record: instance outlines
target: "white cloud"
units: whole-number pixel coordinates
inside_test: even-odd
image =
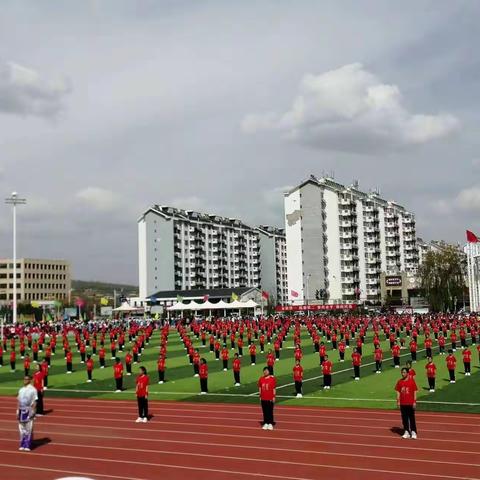
[[[456,205],[463,210],[472,211],[480,211],[480,185],[476,185],[462,190],[460,191],[455,200]]]
[[[63,98],[71,89],[67,81],[63,80],[53,81],[46,81],[38,72],[12,62],[0,62],[0,113],[37,116],[42,117],[56,117],[63,108]]]
[[[83,204],[96,211],[101,212],[110,212],[117,209],[121,206],[121,200],[119,196],[113,192],[109,190],[97,187],[88,187],[76,193],[76,198],[80,200]]]
[[[263,130],[280,131],[286,138],[322,149],[356,152],[372,152],[390,149],[397,149],[429,142],[446,136],[458,129],[460,124],[457,118],[449,114],[428,115],[424,114],[411,114],[404,106],[399,86],[384,84],[373,74],[369,72],[358,62],[318,75],[305,74],[300,84],[298,93],[290,109],[282,114],[271,112],[247,115],[243,120],[242,127],[247,134]]]

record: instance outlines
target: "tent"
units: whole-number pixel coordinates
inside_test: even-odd
[[[143,311],[143,307],[132,307],[127,303],[129,302],[123,302],[121,306],[114,309],[112,310],[115,312],[125,312]]]
[[[187,311],[210,310],[227,310],[249,308],[254,308],[258,306],[258,304],[252,300],[248,300],[247,302],[241,302],[237,300],[227,303],[221,300],[217,303],[213,303],[208,300],[203,303],[199,304],[193,301],[189,303],[185,303],[179,302],[167,308],[167,311]]]

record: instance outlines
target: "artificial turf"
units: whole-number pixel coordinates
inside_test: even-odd
[[[241,387],[235,387],[231,365],[234,351],[230,350],[229,370],[224,373],[222,361],[216,361],[208,346],[201,348],[201,341],[192,336],[194,345],[207,360],[209,368],[208,384],[210,395],[199,396],[199,379],[193,377],[193,370],[177,331],[172,329],[169,336],[166,367],[166,381],[162,386],[157,383],[156,361],[158,356],[159,334],[155,332],[138,365],[133,365],[134,376],[124,377],[124,392],[114,394],[113,363],[107,352],[107,367],[100,370],[96,356],[93,383],[86,383],[86,368],[80,361],[80,354],[74,350],[74,374],[67,375],[61,344],[52,360],[49,377],[49,388],[45,395],[48,408],[48,397],[76,397],[106,399],[134,399],[134,379],[140,365],[146,366],[150,377],[150,399],[181,401],[236,402],[258,403],[256,383],[265,365],[265,356],[271,345],[265,345],[265,353],[260,353],[257,341],[257,362],[251,367],[247,344],[242,351]],[[332,390],[324,391],[318,353],[314,352],[313,344],[305,329],[302,329],[302,341],[304,377],[304,398],[298,399],[293,397],[292,372],[294,361],[293,336],[291,331],[284,343],[280,360],[274,365],[277,381],[277,402],[289,405],[396,409],[394,386],[400,375],[399,370],[393,368],[388,342],[384,340],[381,345],[384,352],[383,374],[374,373],[372,336],[368,335],[363,350],[360,381],[354,381],[350,357],[352,348],[346,350],[345,362],[340,363],[338,351],[332,350],[331,344],[327,344],[327,352],[334,365]],[[449,384],[444,356],[438,356],[438,350],[434,348],[434,361],[437,367],[436,393],[428,393],[425,369],[426,360],[422,340],[419,336],[418,361],[413,366],[417,374],[416,379],[418,387],[418,409],[457,412],[480,413],[480,371],[478,355],[475,346],[472,346],[472,376],[464,377],[461,349],[456,351],[457,363],[457,384]],[[23,374],[23,363],[17,351],[16,373],[11,373],[9,363],[9,352],[4,352],[4,366],[0,370],[0,395],[15,395],[22,382]],[[411,358],[407,349],[401,352],[402,365]],[[123,359],[125,351],[117,356]]]

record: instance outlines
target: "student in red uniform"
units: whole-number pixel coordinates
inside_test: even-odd
[[[136,421],[138,423],[142,422],[147,424],[148,420],[148,391],[149,379],[146,368],[140,365],[140,375],[136,379],[136,392],[138,408],[139,415]]]
[[[448,369],[450,381],[451,384],[455,383],[455,374],[456,362],[456,358],[453,354],[453,351],[454,350],[450,349],[446,358],[447,369]]]
[[[49,366],[47,361],[44,357],[44,359],[40,365],[41,366],[41,370],[44,376],[44,390],[47,390],[48,386]]]
[[[251,343],[249,347],[249,352],[251,361],[251,365],[254,366],[256,363],[256,347],[255,343]],[[480,356],[480,353],[479,354]]]
[[[394,368],[400,368],[400,346],[395,342],[391,350],[392,355],[394,363]]]
[[[70,349],[68,347],[66,354],[66,364],[67,374],[71,374],[73,370],[73,355]]]
[[[462,353],[463,360],[465,372],[465,376],[471,376],[471,352],[467,345]]]
[[[416,398],[418,388],[414,380],[409,376],[406,367],[401,369],[402,378],[397,383],[395,387],[397,394],[397,404],[400,408],[404,431],[403,438],[408,438],[417,439],[417,431],[415,418]]]
[[[23,361],[24,369],[24,376],[30,376],[30,369],[31,361],[29,355],[27,354],[24,358],[24,363]]]
[[[133,357],[130,351],[130,349],[128,349],[126,354],[125,357],[126,376],[131,376],[132,372],[132,365]]]
[[[273,375],[274,373],[275,356],[274,355],[270,349],[266,357],[267,362],[267,366],[270,372],[270,375]]]
[[[295,385],[295,389],[296,397],[298,398],[302,398],[303,394],[303,373],[304,371],[302,365],[301,367],[300,359],[296,359],[295,364],[293,368],[293,377]]]
[[[41,368],[40,364],[36,363],[35,366],[35,372],[33,376],[33,385],[37,392],[37,399],[36,416],[44,416],[44,403],[43,399],[44,385],[44,377]]]
[[[344,362],[345,353],[346,347],[345,342],[342,340],[341,340],[338,345],[339,354],[340,362]]]
[[[352,352],[352,363],[354,371],[354,378],[356,381],[360,380],[360,376],[361,356],[355,347],[353,354]]]
[[[379,345],[377,345],[374,351],[374,357],[376,368],[375,372],[377,373],[375,374],[381,374],[382,372],[382,368],[383,352]]]
[[[15,372],[16,368],[16,355],[15,350],[11,350],[10,357],[10,361],[11,371],[14,372]]]
[[[223,364],[223,371],[227,371],[228,369],[229,351],[225,344],[221,352],[221,353]]]
[[[199,375],[200,377],[200,386],[201,390],[200,394],[207,394],[208,392],[208,366],[206,361],[205,358],[201,358],[200,361]]]
[[[263,376],[259,378],[258,385],[260,398],[263,414],[263,430],[273,430],[274,420],[274,405],[276,393],[276,380],[274,376],[270,375],[270,371],[268,367],[263,368]]]
[[[238,352],[234,354],[234,359],[232,365],[234,376],[234,386],[238,387],[241,385],[240,380],[240,375],[241,363]]]
[[[439,352],[440,355],[444,355],[445,353],[445,347],[446,341],[444,336],[442,335],[441,334],[438,338]]]
[[[87,383],[91,383],[92,381],[92,377],[94,365],[94,362],[89,353],[87,356],[86,364],[87,374]]]
[[[199,349],[195,349],[193,356],[194,378],[195,377],[199,377],[199,373],[200,357]]]
[[[166,361],[165,356],[161,355],[160,355],[157,361],[158,380],[158,384],[163,384],[165,381],[165,377]]]
[[[113,367],[114,372],[114,376],[116,387],[115,393],[116,392],[117,393],[122,391],[123,387],[123,366],[120,360],[121,359],[117,357],[115,360],[115,363]]]
[[[429,357],[427,361],[427,363],[425,367],[426,369],[427,378],[429,386],[429,392],[434,393],[435,389],[436,367],[431,357]]]
[[[105,368],[105,358],[106,354],[105,349],[103,346],[99,349],[99,356],[100,368],[103,369]]]
[[[331,388],[332,378],[332,370],[333,366],[332,362],[328,359],[328,355],[325,355],[325,359],[323,363],[322,364],[322,372],[324,380],[324,389],[328,390]]]

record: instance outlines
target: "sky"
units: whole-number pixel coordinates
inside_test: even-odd
[[[152,204],[169,205],[239,218],[250,224],[284,225],[283,192],[311,175],[329,174],[347,186],[357,179],[362,190],[379,189],[383,197],[398,202],[416,214],[418,237],[463,243],[466,227],[480,234],[480,60],[476,51],[480,41],[480,2],[424,0],[393,2],[377,0],[308,1],[88,0],[82,2],[5,0],[0,3],[0,189],[5,197],[16,191],[29,202],[18,209],[18,256],[69,259],[76,279],[138,283],[137,218]],[[0,204],[0,257],[11,257],[11,207]]]

